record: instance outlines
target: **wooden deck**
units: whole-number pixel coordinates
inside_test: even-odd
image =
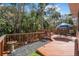
[[[46,56],[74,56],[75,54],[75,41],[63,42],[65,41],[57,41],[55,40],[37,49],[37,53],[38,52],[43,55]]]
[[[75,45],[76,45],[74,40],[73,41],[70,41],[70,43],[69,42],[64,42],[60,40],[58,43],[56,40],[53,40],[53,37],[50,36],[55,35],[52,31],[42,31],[41,32],[39,31],[39,32],[31,32],[31,33],[15,33],[15,34],[7,34],[0,37],[0,56],[3,56],[5,54],[5,55],[12,51],[11,50],[8,44],[6,43],[10,41],[17,41],[17,43],[15,44],[15,49],[21,47],[22,46],[42,39],[42,38],[47,38],[50,39],[51,41],[54,41],[52,43],[49,43],[44,46],[40,48],[38,48],[38,52],[40,52],[41,54],[43,54],[43,55],[68,55],[70,53],[68,52],[68,54],[66,54],[67,52],[64,52],[64,51],[72,51],[70,52],[71,54],[70,55],[72,55],[72,54],[75,55],[75,52],[74,51],[75,51]],[[53,52],[54,52],[53,54],[50,54],[50,52],[52,53]],[[65,41],[68,41],[64,39]],[[64,47],[61,47],[61,46],[64,46]],[[64,50],[64,51],[61,50]],[[6,51],[9,51],[9,52]],[[54,47],[56,47],[54,48]],[[70,47],[68,48],[68,47]],[[78,49],[78,48],[76,50]],[[45,51],[45,50],[47,50]],[[70,38],[70,37],[69,37]],[[72,38],[71,38],[72,39]],[[78,45],[78,44],[77,44]],[[51,47],[52,46],[52,47]],[[44,49],[43,48],[44,48]],[[42,50],[43,49],[43,50]],[[53,50],[54,49],[54,50]],[[43,50],[44,50],[44,51]],[[42,51],[43,51],[43,52]],[[54,53],[55,53],[55,54]],[[59,54],[58,54],[59,53]]]

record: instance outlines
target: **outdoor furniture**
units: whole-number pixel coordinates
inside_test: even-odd
[[[70,29],[74,26],[73,25],[66,23],[62,23],[60,24],[55,28],[64,29]]]
[[[10,45],[11,50],[10,48],[11,52],[12,52],[16,51],[14,49],[14,47],[17,42],[18,41],[10,41],[6,43],[9,45]]]
[[[70,32],[68,31],[71,30],[73,26],[73,25],[66,23],[62,23],[60,24],[55,28],[58,29],[59,33],[65,35],[66,35]]]

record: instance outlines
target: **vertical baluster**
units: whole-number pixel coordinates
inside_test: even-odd
[[[29,43],[29,39],[28,36],[29,36],[27,32],[27,43]]]
[[[34,33],[32,33],[32,43],[34,40]]]
[[[27,34],[25,34],[25,45],[27,42]]]
[[[22,36],[24,35],[21,35],[20,39],[22,40],[20,41],[22,44],[23,46],[23,41]]]
[[[23,45],[25,42],[25,34],[23,34]]]
[[[15,34],[11,35],[10,39],[12,40],[10,41],[15,41],[15,35],[13,35]]]
[[[29,36],[30,40],[29,39],[30,42],[31,44],[31,38],[32,40],[31,35],[33,33],[30,33],[30,38]]]
[[[15,41],[17,41],[18,43],[17,36],[18,35],[15,35]]]
[[[24,45],[23,38],[23,33],[22,35],[22,39],[21,37],[22,41],[23,46]]]
[[[23,36],[23,41],[25,45],[25,33]]]
[[[11,36],[13,35],[10,35],[9,40],[10,42],[11,40]]]
[[[11,36],[13,35],[10,35],[10,41],[12,41]]]
[[[36,39],[36,33],[34,33],[34,40],[33,41],[37,40]]]
[[[13,41],[13,37],[12,39],[13,34],[12,36],[11,34],[10,41]]]
[[[10,41],[10,36],[9,34],[8,41]]]
[[[11,34],[9,37],[9,42],[10,40],[10,38]]]
[[[8,34],[6,41],[7,43],[9,39],[9,35]]]
[[[23,46],[24,44],[24,33],[22,37],[23,41]]]
[[[18,34],[17,37],[17,38],[20,44],[20,38]]]
[[[28,44],[30,41],[30,36],[28,32]]]
[[[32,39],[31,39],[33,43],[33,34],[35,33],[32,33],[31,37],[32,35]]]
[[[5,38],[5,44],[7,41],[7,34]]]
[[[23,44],[24,46],[24,33],[22,36]]]
[[[32,41],[32,32],[30,35],[30,44]]]
[[[30,44],[30,33],[28,33],[28,41]]]
[[[28,43],[27,34],[25,36],[25,44],[27,44]]]
[[[17,41],[18,43],[17,35],[15,35]]]
[[[8,34],[7,37],[6,42],[8,42]]]
[[[23,46],[23,35],[21,35],[21,42]]]
[[[23,45],[23,44],[22,41],[23,43],[22,38],[22,33],[21,35],[20,33],[19,38],[21,45]]]

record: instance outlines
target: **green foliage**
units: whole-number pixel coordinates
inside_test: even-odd
[[[72,24],[73,26],[73,22],[72,19],[69,19],[67,23]]]
[[[37,7],[35,4],[11,4],[11,6],[7,6],[3,8],[0,8],[0,35],[11,33],[15,33],[18,32],[16,33],[23,32],[27,32],[25,33],[30,32],[34,32],[38,30],[45,29],[53,29],[54,28],[61,23],[64,22],[71,24],[73,24],[72,18],[68,16],[72,16],[70,14],[64,19],[66,20],[60,19],[61,15],[59,11],[58,13],[54,8],[54,10],[50,10],[51,12],[52,13],[48,16],[44,13],[48,13],[49,12],[44,12],[44,10],[47,5],[48,4],[40,3],[39,3]],[[29,12],[25,12],[24,9],[25,5],[30,5],[31,9],[31,11]],[[44,16],[48,17],[46,20],[44,17]]]
[[[33,56],[42,56],[36,52],[34,52],[30,55]]]
[[[0,19],[0,35],[7,34],[7,33],[11,33],[12,29],[11,25],[8,23],[7,22],[5,19]]]
[[[45,29],[46,29],[50,28],[50,24],[46,21],[45,20],[43,24],[44,28]]]
[[[68,16],[66,16],[66,18],[62,21],[69,24],[74,25],[73,20],[72,22],[72,17]]]

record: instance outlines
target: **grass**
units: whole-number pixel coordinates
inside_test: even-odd
[[[30,55],[33,56],[42,56],[36,52],[34,52]]]

